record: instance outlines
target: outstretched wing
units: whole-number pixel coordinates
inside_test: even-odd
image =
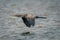
[[[26,26],[30,27],[31,26],[29,22],[26,18],[22,18],[22,19]]]
[[[26,26],[31,27],[31,25],[34,26],[35,24],[35,19],[32,19],[22,18],[24,23],[25,23]]]
[[[25,15],[21,14],[14,14],[13,16],[19,17],[23,17]]]

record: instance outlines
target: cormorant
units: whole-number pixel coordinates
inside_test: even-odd
[[[13,16],[20,17],[21,17],[24,23],[27,27],[30,27],[35,25],[35,19],[37,18],[41,18],[46,19],[46,17],[40,17],[33,14],[16,14]]]

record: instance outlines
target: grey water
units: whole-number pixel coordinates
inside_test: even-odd
[[[60,0],[0,0],[0,40],[60,40]],[[27,14],[32,13],[39,16],[45,16],[48,18],[46,19],[36,19],[35,22],[36,22],[34,27],[29,28],[27,27],[26,27],[21,18],[15,17],[11,15],[16,14],[24,14],[25,13],[29,13]],[[29,32],[25,35],[20,35],[25,32]]]

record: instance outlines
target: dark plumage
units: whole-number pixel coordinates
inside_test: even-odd
[[[20,17],[21,17],[23,21],[27,27],[30,27],[35,25],[35,19],[37,18],[41,18],[46,19],[46,17],[42,17],[36,16],[32,14],[16,14],[13,16]]]

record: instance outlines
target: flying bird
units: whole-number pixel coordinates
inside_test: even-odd
[[[21,17],[24,23],[27,27],[30,27],[35,25],[35,19],[40,18],[46,19],[46,17],[40,17],[33,14],[16,14],[12,16]]]

